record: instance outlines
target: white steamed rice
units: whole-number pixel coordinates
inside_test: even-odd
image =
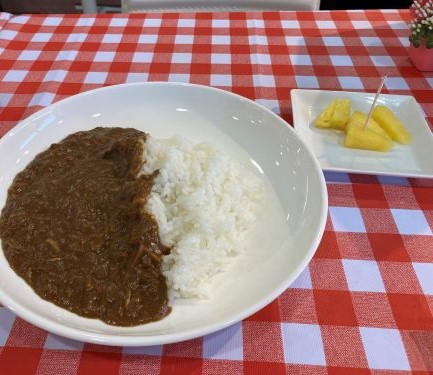
[[[155,217],[158,223],[160,236],[163,243],[172,247],[171,254],[164,257],[162,269],[167,281],[170,299],[179,298],[207,298],[210,293],[210,283],[214,275],[222,271],[231,260],[245,248],[245,236],[255,223],[258,208],[264,193],[262,181],[258,177],[224,153],[215,149],[208,143],[194,144],[180,137],[175,137],[165,140],[159,140],[148,136],[145,147],[143,173],[150,173],[158,169],[160,173],[156,179],[146,207]]]

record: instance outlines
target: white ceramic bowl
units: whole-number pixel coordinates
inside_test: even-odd
[[[265,209],[260,217],[259,228],[248,240],[248,251],[237,258],[214,282],[214,292],[207,301],[175,301],[171,315],[158,322],[129,328],[109,326],[99,321],[80,317],[41,299],[33,291],[9,266],[2,251],[0,255],[0,302],[19,316],[35,325],[57,334],[74,339],[101,344],[130,346],[164,344],[194,338],[219,330],[247,317],[262,308],[281,294],[295,279],[307,265],[316,250],[324,230],[327,211],[327,192],[322,172],[316,160],[304,143],[286,123],[273,113],[252,101],[225,91],[202,86],[174,83],[140,83],[107,87],[83,93],[58,102],[36,113],[13,128],[0,142],[0,207],[4,206],[8,189],[15,175],[20,171],[40,152],[53,143],[76,131],[90,129],[96,126],[112,126],[133,127],[148,132],[155,137],[163,138],[178,134],[194,140],[208,140],[244,163],[264,180],[267,186]]]

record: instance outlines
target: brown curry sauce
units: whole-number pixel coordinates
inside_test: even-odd
[[[14,271],[26,281],[40,297],[81,316],[99,319],[111,325],[132,326],[163,319],[169,312],[166,282],[160,267],[162,257],[171,251],[160,242],[156,220],[143,209],[157,173],[137,176],[143,163],[142,156],[146,134],[134,129],[110,128],[96,128],[89,131],[75,133],[41,153],[21,172],[17,175],[8,191],[8,197],[0,218],[0,235],[5,256]]]

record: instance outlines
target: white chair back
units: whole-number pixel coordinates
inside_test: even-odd
[[[137,12],[165,12],[169,11],[176,12],[207,12],[230,11],[277,11],[300,10],[318,10],[320,6],[320,0],[122,0],[122,11],[126,13]]]

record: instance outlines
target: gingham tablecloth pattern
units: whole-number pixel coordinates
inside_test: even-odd
[[[0,308],[0,374],[7,374],[216,374],[368,374],[433,374],[433,183],[429,180],[368,176],[339,173],[326,173],[329,196],[329,215],[323,239],[312,261],[295,283],[275,301],[253,316],[222,331],[186,342],[162,346],[129,348],[98,346],[62,338],[44,331],[18,318],[5,308]],[[383,92],[413,95],[421,105],[429,122],[433,123],[433,74],[418,72],[407,58],[409,13],[405,10],[367,11],[170,14],[13,16],[0,12],[0,135],[4,135],[19,121],[43,107],[68,96],[98,87],[128,82],[155,81],[180,81],[214,86],[246,96],[271,109],[291,123],[290,88],[312,88],[374,92],[384,74],[389,74]]]

